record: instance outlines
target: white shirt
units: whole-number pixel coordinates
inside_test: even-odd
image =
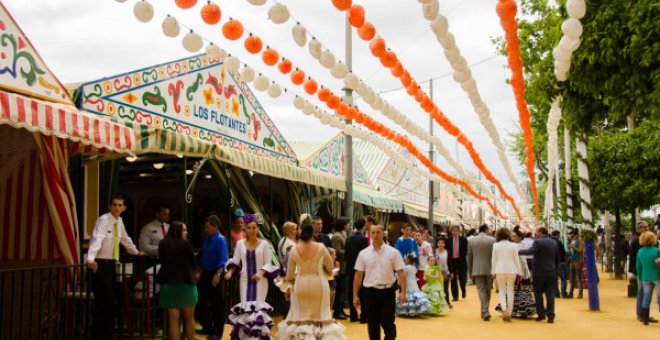
[[[363,286],[372,288],[378,286],[391,287],[396,281],[395,272],[404,269],[405,265],[401,256],[398,250],[384,243],[378,251],[371,245],[360,252],[356,261],[354,269],[365,273],[364,276]]]
[[[520,259],[518,253],[518,245],[507,240],[503,240],[495,243],[493,246],[492,253],[491,274],[522,274]]]
[[[114,223],[118,221],[118,228],[120,243],[130,254],[135,255],[139,254],[139,252],[126,232],[125,227],[120,217],[116,220],[111,213],[106,213],[98,218],[96,222],[90,239],[87,257],[87,261],[93,261],[97,258],[102,259],[113,260],[114,236]]]
[[[527,249],[531,247],[534,241],[532,238],[529,238],[525,237],[520,243],[520,249]],[[530,260],[533,259],[533,255],[521,255],[521,259],[522,258],[526,260]]]
[[[161,226],[163,224],[166,234],[169,229],[169,224],[167,223],[162,223],[156,219],[155,219],[143,227],[140,233],[139,240],[138,244],[140,249],[148,255],[153,256],[158,256],[158,244],[164,237]]]
[[[433,256],[433,250],[429,242],[425,241],[424,240],[420,246],[418,243],[419,255],[419,269],[423,271],[429,266],[428,263],[428,256]]]
[[[285,237],[278,243],[278,247],[277,252],[282,266],[286,268],[287,265],[289,264],[284,261],[286,261],[286,257],[294,246],[295,246],[295,241],[286,237]]]

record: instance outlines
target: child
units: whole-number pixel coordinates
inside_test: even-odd
[[[424,277],[427,283],[422,288],[422,290],[427,296],[430,301],[432,308],[429,313],[435,315],[448,311],[449,307],[446,301],[443,286],[443,278],[440,267],[437,265],[435,256],[428,256],[428,263],[429,265],[424,273]]]
[[[405,275],[406,273],[406,283],[407,291],[405,292],[406,296],[406,303],[400,304],[398,298],[396,304],[396,314],[403,316],[416,316],[424,314],[431,310],[432,307],[427,295],[418,288],[416,275],[417,271],[416,267],[418,260],[412,253],[406,257]],[[403,294],[404,292],[399,293]]]
[[[337,287],[336,279],[338,275],[340,267],[340,263],[336,259],[336,250],[332,248],[327,248],[332,259],[334,264],[334,267],[332,271],[332,278],[328,281],[330,289],[330,306],[333,306],[336,293],[336,285]]]
[[[448,293],[449,283],[451,279],[453,274],[450,273],[448,266],[448,253],[445,248],[445,239],[440,237],[437,241],[436,257],[436,261],[441,271],[443,280],[443,284],[445,299],[450,309],[453,307],[450,302]]]

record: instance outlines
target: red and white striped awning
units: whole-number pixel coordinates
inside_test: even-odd
[[[102,117],[82,112],[72,106],[54,103],[0,90],[0,124],[6,124],[18,128],[24,128],[30,131],[36,132],[69,140],[93,147],[101,151],[106,150],[118,153],[134,155],[135,141],[134,131],[130,128],[113,122]]]

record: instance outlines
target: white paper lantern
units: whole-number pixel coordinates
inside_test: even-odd
[[[446,36],[448,32],[448,22],[446,18],[442,15],[438,15],[431,23],[430,26],[433,31],[436,35],[437,38],[441,38]]]
[[[449,33],[447,33],[443,38],[440,38],[438,39],[439,43],[444,47],[442,48],[449,49],[455,47],[455,40],[453,34]]]
[[[134,14],[136,18],[140,21],[144,23],[148,22],[152,19],[154,15],[154,11],[153,6],[148,2],[144,0],[136,2],[134,6]]]
[[[338,117],[334,116],[332,116],[330,120],[329,125],[335,128],[339,127],[341,123],[341,121]]]
[[[222,60],[220,59],[224,58],[224,54],[220,48],[216,45],[212,43],[207,46],[206,51],[207,55],[212,58],[218,60]]]
[[[328,50],[324,50],[321,54],[319,58],[319,61],[322,66],[328,69],[331,69],[335,64],[335,58],[333,54]]]
[[[579,20],[573,18],[569,18],[562,23],[561,28],[562,32],[567,36],[573,39],[579,39],[583,32],[583,27]]]
[[[359,95],[362,97],[366,96],[369,90],[368,86],[362,81],[360,81],[358,86],[355,90],[358,94]]]
[[[228,72],[234,73],[238,72],[238,71],[240,67],[240,60],[236,57],[230,56],[226,58],[225,57],[224,64],[225,70]]]
[[[247,0],[248,2],[249,3],[256,6],[264,5],[266,2],[266,0]]]
[[[331,117],[327,115],[321,115],[320,122],[326,125],[328,125],[330,123]]]
[[[459,83],[463,83],[467,81],[471,78],[471,72],[469,69],[465,69],[465,70],[457,72],[454,72],[453,77],[455,81]]]
[[[462,83],[461,84],[462,89],[467,92],[477,91],[476,84],[473,78],[471,76],[470,79]]]
[[[280,87],[278,84],[274,83],[272,83],[268,89],[267,91],[268,95],[272,98],[276,98],[280,96],[282,92]]]
[[[301,46],[301,47],[305,45],[306,43],[307,35],[305,27],[304,27],[298,23],[292,28],[292,34],[293,38],[297,45]]]
[[[454,48],[444,50],[444,53],[448,62],[453,63],[457,62],[460,57],[461,57],[460,52],[456,46],[452,47]]]
[[[557,70],[561,73],[565,73],[569,71],[570,69],[571,63],[569,62],[565,62],[557,60],[554,61],[554,66],[556,70]]]
[[[311,115],[314,113],[315,109],[314,105],[308,102],[306,102],[303,108],[303,113],[306,115]]]
[[[566,81],[568,76],[567,72],[560,72],[559,70],[555,69],[554,71],[556,78],[560,81]]]
[[[572,54],[579,47],[581,43],[580,39],[573,39],[567,36],[563,36],[560,40],[559,47],[565,51],[566,51]]]
[[[460,57],[458,60],[450,64],[455,71],[458,72],[462,72],[468,69],[467,63],[465,59],[466,58]]]
[[[305,104],[306,103],[304,99],[298,96],[297,95],[294,99],[293,103],[295,108],[299,109],[297,110],[301,110],[304,108]]]
[[[277,24],[282,24],[289,20],[289,13],[288,9],[285,5],[278,3],[277,3],[270,8],[268,12],[269,18],[272,21]]]
[[[255,77],[255,72],[251,67],[247,66],[245,66],[241,72],[241,77],[243,80],[244,81],[249,83],[250,82],[254,81]]]
[[[192,31],[188,32],[190,33],[187,33],[182,42],[185,49],[190,52],[196,52],[200,50],[203,46],[203,41],[201,37],[196,33]]]
[[[422,4],[426,4],[430,2],[431,1],[433,0],[418,0],[418,2]]]
[[[344,83],[346,87],[352,90],[356,90],[359,85],[360,81],[358,77],[352,73],[349,73],[344,79]]]
[[[123,3],[127,1],[125,0],[116,0],[116,2],[121,3]]]
[[[260,75],[255,78],[255,79],[253,83],[254,88],[258,91],[262,91],[260,92],[266,91],[269,87],[270,83],[269,79],[266,76]]]
[[[571,58],[572,53],[563,49],[558,45],[558,46],[554,48],[552,52],[553,56],[554,59],[558,61],[568,62],[572,59]]]
[[[332,76],[338,79],[342,79],[346,77],[348,74],[348,67],[340,61],[336,62],[338,63],[335,63],[331,70],[331,72]]]
[[[426,19],[430,21],[436,19],[439,13],[439,4],[437,0],[431,0],[431,1],[423,5],[423,14]]]
[[[318,40],[314,39],[313,39],[309,42],[308,46],[309,52],[315,59],[319,59],[321,54],[322,48],[321,44]]]
[[[369,90],[368,92],[363,98],[366,103],[370,105],[374,103],[376,99],[376,96],[372,90]]]
[[[376,110],[380,111],[383,107],[383,101],[381,97],[379,96],[375,96],[375,100],[370,104],[373,109]]]
[[[168,15],[163,21],[162,24],[162,29],[164,34],[169,37],[175,37],[179,35],[180,31],[180,27],[178,22],[176,18],[173,17]]]
[[[572,18],[579,19],[583,18],[586,13],[586,5],[584,0],[568,0],[566,4],[566,9],[568,13],[568,15]]]

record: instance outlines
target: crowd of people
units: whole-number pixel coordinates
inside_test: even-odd
[[[209,339],[222,338],[225,322],[231,324],[231,339],[266,339],[271,337],[273,307],[266,302],[269,281],[279,287],[286,301],[286,318],[276,326],[278,339],[344,339],[344,327],[338,319],[367,324],[369,339],[381,339],[381,328],[387,340],[396,338],[395,317],[420,317],[438,315],[449,312],[455,302],[466,298],[468,281],[476,286],[482,320],[489,322],[491,293],[495,284],[499,303],[496,308],[505,322],[536,315],[536,321],[555,322],[555,298],[573,298],[574,290],[578,288],[577,298],[583,298],[584,246],[577,229],[571,229],[569,241],[563,242],[559,231],[550,232],[542,226],[527,235],[518,227],[493,230],[485,224],[466,237],[457,225],[435,238],[422,228],[415,230],[411,224],[403,224],[400,237],[393,241],[387,237],[385,228],[369,215],[359,218],[351,227],[349,219],[340,217],[335,220],[330,233],[323,233],[323,218],[303,214],[297,223],[284,222],[280,242],[272,245],[260,236],[261,215],[235,210],[231,228],[223,236],[220,217],[213,215],[204,218],[202,225],[205,236],[199,254],[195,255],[187,236],[187,225],[178,221],[169,223],[169,209],[163,205],[156,208],[153,221],[143,227],[139,239],[139,251],[127,234],[120,216],[125,209],[123,197],[119,196],[111,198],[108,213],[99,217],[92,233],[87,259],[92,275],[95,300],[92,337],[99,339],[111,339],[113,330],[115,295],[113,285],[120,244],[129,254],[158,256],[161,264],[156,270],[156,281],[160,286],[158,305],[167,310],[170,339],[181,339],[181,323],[186,338],[193,339],[195,332],[207,335]],[[656,237],[643,221],[637,227],[638,236],[631,244],[631,270],[638,279],[638,319],[646,324],[657,321],[649,316],[653,288],[660,288],[660,280],[656,266],[660,258]],[[228,316],[220,287],[222,280],[231,280],[236,277],[239,283],[240,302],[230,308]],[[195,317],[203,329],[195,331]]]

